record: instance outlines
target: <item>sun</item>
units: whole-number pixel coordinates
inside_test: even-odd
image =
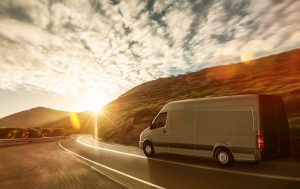
[[[102,107],[109,102],[109,99],[106,97],[102,95],[91,94],[86,97],[82,106],[83,106],[83,109],[95,112],[96,113],[100,111],[101,111]]]
[[[254,59],[254,55],[255,55],[253,52],[249,51],[243,51],[241,54],[240,58],[242,62],[246,62]]]

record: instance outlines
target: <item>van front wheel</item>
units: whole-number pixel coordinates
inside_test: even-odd
[[[150,142],[146,142],[144,145],[143,151],[144,149],[144,153],[147,157],[151,157],[154,156],[155,152],[154,153],[154,149],[151,143]]]
[[[216,160],[221,167],[228,167],[232,165],[234,160],[233,161],[233,157],[229,150],[225,149],[226,148],[222,148],[218,150],[217,149],[216,156]]]

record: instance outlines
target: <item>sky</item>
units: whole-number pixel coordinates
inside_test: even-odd
[[[159,78],[198,70],[206,67],[239,62],[293,49],[300,47],[300,0],[294,0],[183,0],[176,1],[166,0],[150,0],[144,1],[128,0],[0,0],[0,117],[23,110],[39,106],[69,111],[82,111],[95,106],[100,106],[114,99],[131,88],[144,82]]]

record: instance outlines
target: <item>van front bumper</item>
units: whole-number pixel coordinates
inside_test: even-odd
[[[142,149],[143,149],[143,141],[139,141],[139,148]]]

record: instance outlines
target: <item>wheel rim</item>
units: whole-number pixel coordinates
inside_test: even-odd
[[[152,149],[150,145],[146,145],[145,148],[145,150],[147,154],[151,154],[152,153]]]
[[[221,151],[218,155],[218,160],[221,164],[225,164],[228,163],[229,159],[229,157],[227,153],[222,151],[222,153]]]

